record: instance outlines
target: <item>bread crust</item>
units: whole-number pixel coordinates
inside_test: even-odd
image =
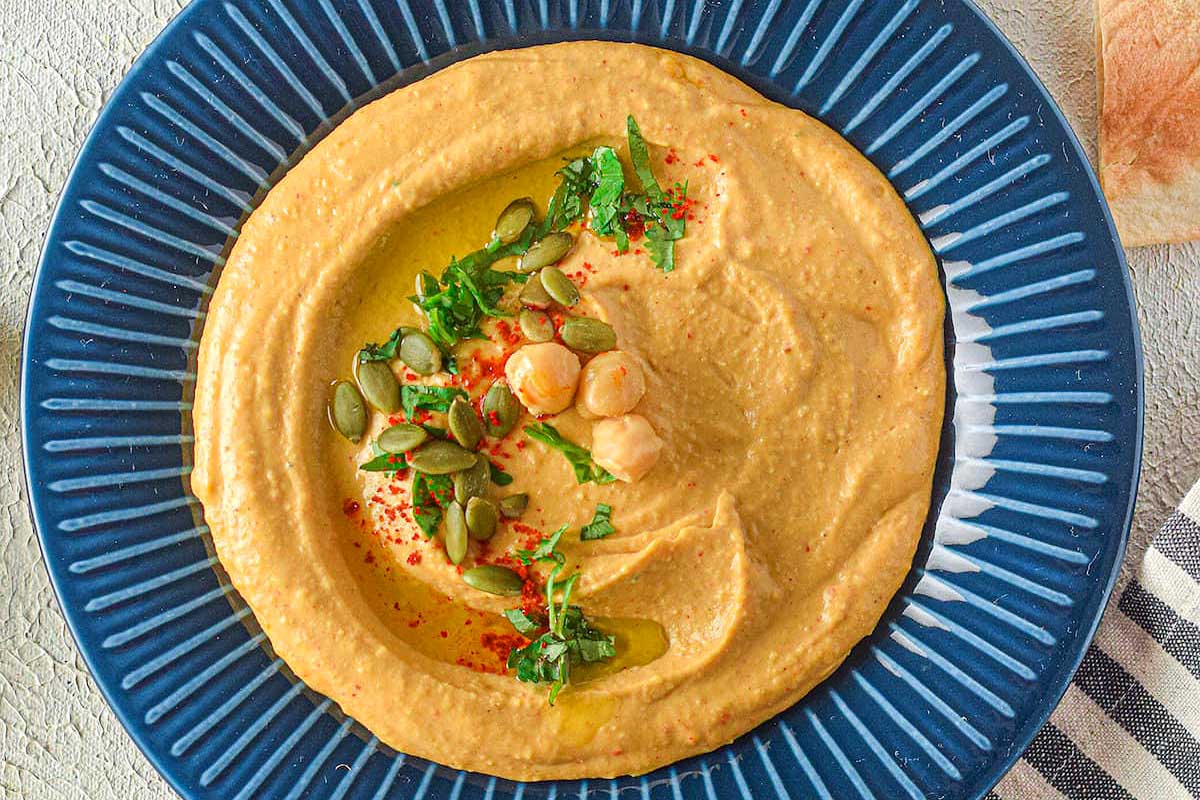
[[[1099,153],[1101,181],[1124,245],[1133,246],[1200,239],[1200,0],[1097,0],[1097,70],[1099,89]]]

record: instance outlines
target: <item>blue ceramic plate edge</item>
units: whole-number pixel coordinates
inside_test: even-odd
[[[1144,357],[1136,301],[1125,255],[1109,206],[1095,171],[1082,146],[1074,129],[1037,73],[1015,46],[974,0],[960,0],[1002,44],[1025,71],[1036,87],[1051,100],[1048,108],[1064,129],[1075,156],[1084,166],[1087,179],[1098,199],[1110,237],[1117,246],[1115,250],[1122,273],[1123,284],[1130,313],[1135,371],[1136,411],[1136,449],[1133,466],[1131,491],[1122,524],[1117,532],[1120,538],[1117,559],[1100,596],[1101,600],[1083,636],[1077,639],[1081,644],[1069,670],[1058,683],[1050,686],[1055,702],[1032,716],[1015,738],[1013,746],[986,777],[983,787],[977,798],[982,798],[998,784],[1025,751],[1058,706],[1086,654],[1106,611],[1126,554],[1140,482],[1144,441]]]
[[[1006,754],[986,773],[975,800],[983,798],[1011,769],[1058,706],[1081,663],[1107,609],[1126,552],[1140,481],[1144,443],[1144,357],[1134,291],[1123,249],[1105,195],[1074,130],[1040,77],[1016,47],[974,0],[959,0],[1006,48],[1034,84],[1050,100],[1049,109],[1065,130],[1074,154],[1084,168],[1086,177],[1099,202],[1109,234],[1114,241],[1130,315],[1135,373],[1136,440],[1129,500],[1119,530],[1118,556],[1101,593],[1097,609],[1078,640],[1081,644],[1068,673],[1049,687],[1056,702],[1029,716]],[[28,426],[29,331],[39,284],[49,245],[63,213],[63,199],[80,163],[95,144],[96,132],[114,111],[115,90],[96,116],[65,177],[47,227],[29,289],[19,366],[19,400],[23,487],[43,562],[58,604],[77,649],[108,706],[125,731],[156,771],[182,798],[189,795],[159,758],[155,757],[131,719],[116,701],[115,689],[97,677],[97,669],[89,652],[81,646],[76,617],[62,601],[63,592],[51,568],[41,533],[40,515],[30,481],[30,433]],[[197,7],[193,2],[179,11],[141,52],[116,84],[116,89],[143,69],[146,61],[176,27],[185,24]]]

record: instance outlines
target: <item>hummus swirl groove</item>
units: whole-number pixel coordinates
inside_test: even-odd
[[[246,222],[215,289],[201,341],[195,408],[195,468],[192,479],[223,566],[289,668],[393,748],[449,765],[521,780],[635,774],[725,744],[796,701],[833,670],[873,627],[909,569],[927,511],[943,413],[942,294],[931,250],[899,197],[872,165],[839,136],[801,112],[775,104],[703,61],[640,45],[580,42],[493,53],[456,64],[367,105],[338,126],[280,181]],[[617,630],[618,658],[547,705],[545,687],[520,683],[470,647],[512,631],[497,614],[512,601],[472,590],[436,546],[387,505],[398,492],[383,474],[357,471],[370,449],[341,440],[325,420],[330,381],[347,374],[358,347],[418,318],[408,301],[414,275],[483,242],[506,200],[529,193],[543,205],[562,154],[624,141],[626,114],[636,116],[663,185],[686,180],[696,216],[676,246],[676,270],[664,275],[640,249],[616,256],[611,242],[584,233],[560,267],[580,279],[583,307],[615,328],[619,348],[641,363],[646,388],[637,408],[663,442],[657,464],[636,483],[578,484],[562,454],[523,437],[520,425],[496,447],[494,459],[532,499],[520,525],[506,524],[486,545],[494,554],[522,544],[526,532],[587,524],[598,503],[611,504],[615,534],[564,548],[583,576],[572,601]],[[564,436],[587,447],[593,423],[574,406],[550,420]],[[466,372],[462,380],[476,398],[496,376]]]

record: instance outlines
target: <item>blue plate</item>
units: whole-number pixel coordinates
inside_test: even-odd
[[[105,696],[150,760],[186,798],[480,798],[539,797],[975,798],[985,793],[1019,754],[1059,699],[1098,622],[1123,552],[1139,466],[1142,431],[1141,359],[1130,285],[1111,221],[1081,149],[1044,88],[991,24],[966,0],[728,0],[722,3],[678,0],[195,0],[152,44],[114,94],[85,144],[60,202],[35,282],[24,349],[23,426],[29,493],[49,572],[78,644]],[[382,92],[481,51],[571,38],[633,40],[686,51],[721,66],[771,97],[808,111],[840,131],[888,176],[910,205],[940,257],[951,313],[946,329],[951,385],[930,521],[910,577],[874,632],[821,687],[793,708],[727,747],[638,778],[520,785],[396,755],[288,673],[221,574],[189,484],[194,356],[208,296],[240,223],[281,173],[348,112]]]

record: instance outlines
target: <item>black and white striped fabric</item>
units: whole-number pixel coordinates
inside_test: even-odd
[[[1104,620],[1062,702],[1019,761],[986,798],[993,800],[1164,800],[1200,798],[1200,487],[1198,483],[1160,530],[1138,570]]]

